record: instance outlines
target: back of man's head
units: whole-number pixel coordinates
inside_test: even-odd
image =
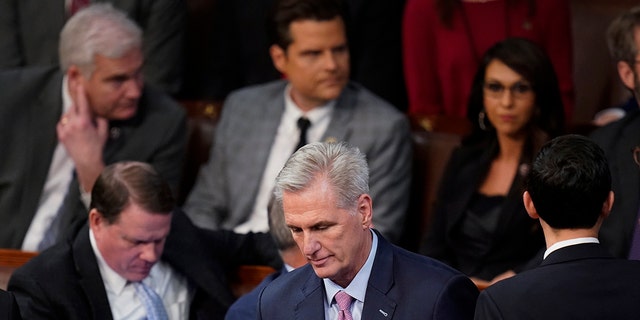
[[[93,4],[81,10],[70,18],[61,31],[59,47],[60,67],[64,72],[72,65],[78,66],[87,77],[93,72],[95,55],[99,54],[111,59],[120,58],[133,48],[141,48],[142,42],[142,30],[122,12],[114,8],[109,4]]]
[[[304,20],[329,21],[337,17],[340,17],[345,20],[344,8],[342,0],[276,0],[271,12],[267,27],[270,43],[277,45],[285,51],[292,42],[292,39],[289,28],[292,22]]]
[[[611,177],[607,161],[603,151],[597,144],[584,136],[574,135],[565,135],[551,140],[543,146],[533,163],[532,168],[525,182],[525,188],[532,200],[538,215],[543,220],[553,229],[569,229],[592,228],[596,223],[603,210],[603,205],[611,190]]]
[[[170,188],[166,181],[160,176],[150,164],[140,162],[129,161],[112,164],[106,167],[99,176],[92,190],[90,209],[95,209],[111,224],[116,222],[121,212],[132,202],[151,213],[167,214],[171,213],[175,206],[175,201]]]
[[[635,30],[640,27],[640,6],[637,6],[615,18],[610,24],[607,31],[607,41],[611,56],[616,61],[626,61],[630,66],[634,66],[636,62],[636,57],[638,53],[638,49],[635,40]]]

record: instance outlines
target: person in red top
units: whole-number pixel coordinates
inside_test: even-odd
[[[558,77],[565,110],[565,118],[569,123],[573,108],[572,51],[570,10],[567,0],[407,0],[403,23],[403,48],[404,70],[409,100],[409,114],[444,115],[465,117],[474,73],[484,52],[495,43],[508,37],[522,37],[532,41],[543,48],[550,57]]]

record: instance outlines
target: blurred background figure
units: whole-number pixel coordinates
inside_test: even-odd
[[[232,91],[246,86],[268,82],[282,77],[273,65],[269,55],[270,45],[265,26],[267,22],[269,10],[273,7],[274,0],[215,0],[214,16],[210,20],[213,24],[209,61],[208,72],[202,76],[201,83],[193,83],[203,88],[188,88],[187,95],[197,95],[199,91],[208,98],[221,101]],[[406,110],[407,100],[402,67],[401,36],[402,19],[405,0],[343,0],[350,55],[351,79],[361,84],[402,111]]]
[[[408,205],[411,174],[411,150],[410,127],[405,115],[364,87],[350,80],[350,54],[345,24],[343,1],[337,0],[281,0],[276,2],[269,29],[272,42],[270,52],[273,63],[286,78],[244,88],[233,92],[225,101],[220,120],[217,125],[209,159],[200,169],[197,180],[184,205],[185,211],[197,226],[212,229],[231,229],[241,233],[268,231],[267,206],[272,193],[275,177],[291,154],[304,144],[318,141],[329,142],[345,141],[359,147],[367,156],[371,173],[371,193],[378,200],[374,222],[377,229],[395,244],[400,239]]]
[[[183,42],[185,30],[186,8],[184,0],[156,0],[152,1],[140,0],[54,0],[43,1],[22,0],[2,0],[0,4],[0,62],[0,68],[8,68],[30,66],[58,66],[58,46],[60,32],[68,19],[85,6],[95,2],[108,2],[118,9],[126,13],[128,17],[137,23],[143,31],[143,40],[142,49],[145,61],[143,72],[146,82],[172,95],[179,92],[182,80],[183,52]]]
[[[573,102],[571,20],[568,0],[407,0],[403,23],[403,48],[404,70],[409,100],[409,112],[413,114],[444,115],[462,117],[466,116],[466,107],[474,74],[481,61],[482,54],[496,42],[509,37],[521,37],[529,39],[541,47],[550,57],[558,77],[565,110],[565,118],[568,122],[572,116]]]
[[[85,7],[69,19],[60,33],[60,66],[34,66],[0,71],[0,143],[3,155],[0,159],[0,180],[2,184],[0,203],[0,247],[19,248],[30,251],[40,251],[63,239],[67,230],[77,221],[85,219],[88,211],[91,190],[96,179],[106,165],[123,160],[147,161],[162,174],[176,193],[180,181],[187,135],[185,111],[164,93],[145,84],[142,74],[144,66],[142,31],[126,14],[106,2]]]
[[[526,39],[510,38],[496,44],[487,51],[474,78],[468,109],[468,116],[473,124],[473,131],[452,154],[442,179],[436,202],[434,219],[422,248],[422,253],[440,260],[460,270],[469,276],[481,287],[521,269],[544,245],[542,232],[537,222],[527,216],[522,201],[522,179],[527,175],[532,158],[544,142],[562,132],[564,123],[562,101],[557,79],[550,61],[541,48]]]
[[[628,113],[625,117],[616,122],[595,131],[591,136],[604,150],[610,165],[612,180],[612,189],[616,195],[610,218],[606,219],[600,231],[600,238],[603,244],[616,257],[635,259],[640,260],[640,227],[638,216],[640,205],[640,178],[638,174],[638,167],[640,152],[640,110],[636,108]],[[611,54],[616,62],[620,78],[627,88],[633,92],[634,98],[638,99],[640,91],[640,54],[638,50],[640,46],[640,7],[636,7],[620,15],[610,24],[608,35]]]

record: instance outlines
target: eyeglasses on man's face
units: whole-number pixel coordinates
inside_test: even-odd
[[[504,86],[502,83],[495,81],[488,81],[483,84],[484,94],[487,96],[493,98],[501,98],[506,90],[509,90],[511,95],[512,96],[517,99],[523,98],[529,96],[533,91],[532,86],[525,82],[519,81],[515,83],[509,87]]]

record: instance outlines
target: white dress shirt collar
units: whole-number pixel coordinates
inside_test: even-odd
[[[99,269],[107,292],[112,291],[115,295],[120,295],[127,284],[127,280],[114,271],[106,262],[101,254],[100,250],[98,249],[94,234],[90,228],[89,234],[91,245],[94,253],[97,259]]]
[[[583,237],[581,238],[577,238],[561,241],[555,243],[551,246],[545,251],[543,259],[547,259],[548,255],[557,250],[566,247],[579,244],[590,243],[594,243],[598,244],[599,242],[600,241],[596,238],[592,237]]]
[[[377,236],[373,230],[370,230],[372,235],[372,245],[369,254],[365,263],[348,286],[343,288],[329,279],[325,278],[323,280],[325,288],[326,299],[325,300],[325,316],[329,319],[337,318],[338,307],[335,303],[332,304],[334,296],[338,291],[342,290],[355,299],[352,305],[352,314],[354,319],[360,319],[361,317],[366,292],[377,250],[378,240]],[[332,308],[336,310],[331,311]]]
[[[284,125],[291,126],[289,132],[299,132],[297,125],[297,120],[304,115],[311,123],[307,133],[307,141],[312,142],[322,141],[321,140],[329,124],[336,102],[335,100],[332,100],[323,105],[314,108],[304,113],[293,100],[290,93],[291,89],[290,83],[285,89],[285,109],[281,123]],[[296,139],[294,146],[298,143]]]

